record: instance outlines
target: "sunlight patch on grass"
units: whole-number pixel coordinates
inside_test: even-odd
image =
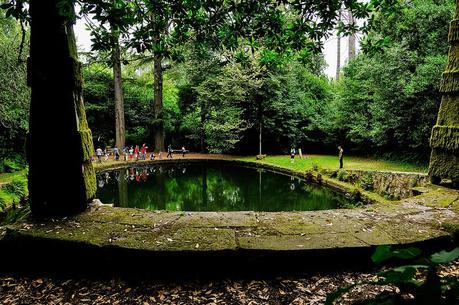
[[[411,172],[427,173],[428,166],[408,163],[400,161],[379,160],[368,158],[348,156],[344,158],[344,169],[353,170],[371,170],[388,171]],[[302,171],[316,167],[324,169],[339,169],[339,162],[337,156],[327,155],[310,155],[305,158],[301,159],[297,156],[292,164],[289,156],[285,155],[283,156],[269,156],[262,160],[257,162],[276,165],[298,171]],[[254,161],[255,157],[242,157],[241,160]]]

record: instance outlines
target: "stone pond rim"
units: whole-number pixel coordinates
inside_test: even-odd
[[[367,260],[376,245],[404,245],[433,243],[452,244],[451,232],[457,232],[459,225],[459,191],[436,186],[429,185],[421,195],[391,203],[378,201],[374,197],[362,195],[373,203],[360,208],[350,209],[294,212],[180,212],[152,211],[128,208],[96,207],[77,215],[58,219],[38,220],[33,218],[0,228],[0,248],[10,251],[1,251],[0,255],[13,259],[35,253],[53,265],[63,257],[75,259],[96,257],[104,259],[103,265],[122,256],[138,262],[147,258],[179,258],[189,261],[224,257],[232,261],[242,259],[246,262],[262,258],[289,257],[303,258],[309,255],[333,256],[350,259],[356,259],[365,253]],[[229,162],[242,165],[254,165],[246,161],[230,160],[177,159],[145,162],[141,165],[177,162]],[[353,187],[323,177],[322,184],[347,192]],[[256,166],[300,177],[305,174],[266,164],[256,164]],[[126,163],[97,169],[98,171],[124,167]],[[128,166],[137,164],[130,162]]]

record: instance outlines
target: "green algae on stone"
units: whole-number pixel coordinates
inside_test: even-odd
[[[455,126],[439,126],[437,125],[433,127],[430,142],[431,148],[438,148],[453,152],[459,151],[459,125]]]
[[[440,86],[440,91],[443,94],[436,125],[433,128],[430,142],[432,149],[431,158],[429,168],[429,174],[432,178],[432,182],[437,183],[441,182],[442,178],[450,179],[454,182],[459,182],[459,138],[458,134],[459,120],[457,113],[459,113],[458,103],[459,97],[459,36],[458,32],[459,22],[459,10],[458,3],[456,3],[456,13],[454,18],[450,25],[448,40],[450,44],[448,55],[448,61]],[[452,111],[453,115],[447,114]]]
[[[319,249],[349,248],[362,247],[367,247],[368,245],[351,234],[347,233],[335,233],[337,234],[323,233],[325,234],[299,235],[275,235],[253,236],[243,236],[238,238],[239,246],[242,249],[247,249],[254,250],[263,249],[273,251],[293,251]]]

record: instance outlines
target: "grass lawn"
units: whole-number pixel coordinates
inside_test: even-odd
[[[300,159],[296,156],[294,163],[291,163],[290,156],[286,155],[270,156],[260,161],[256,161],[254,156],[237,157],[229,155],[195,154],[189,154],[184,158],[213,158],[234,159],[238,159],[246,161],[253,161],[276,165],[299,171],[303,171],[307,169],[311,169],[315,166],[324,169],[338,169],[339,165],[338,157],[334,155],[308,155],[307,158]],[[372,158],[365,157],[345,156],[344,159],[344,169],[367,170],[393,171],[406,172],[414,172],[427,173],[428,168],[428,164],[423,165],[399,161],[379,160]],[[108,161],[105,161],[101,164],[93,162],[95,168],[108,166],[121,163],[110,158]],[[183,159],[180,155],[177,159]],[[131,161],[130,162],[135,163],[135,161]]]
[[[397,171],[404,172],[417,172],[426,173],[428,169],[428,165],[423,165],[408,163],[400,161],[377,160],[372,158],[345,156],[344,159],[344,169],[365,170]],[[315,166],[325,169],[338,169],[339,163],[337,156],[329,155],[308,155],[307,158],[299,159],[299,156],[295,157],[294,163],[291,163],[290,156],[285,155],[281,156],[269,156],[259,162],[276,165],[299,171],[303,171],[307,169],[311,169]],[[255,157],[244,157],[240,159],[253,161]]]

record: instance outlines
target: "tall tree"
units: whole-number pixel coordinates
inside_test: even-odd
[[[110,55],[110,61],[113,71],[114,104],[115,118],[115,146],[122,149],[125,145],[125,122],[124,101],[122,71],[121,45],[120,40],[127,37],[129,28],[134,20],[133,15],[133,10],[134,6],[132,2],[125,0],[87,0],[80,5],[81,9],[80,14],[86,18],[86,25],[90,28],[92,37],[92,50],[99,52],[108,52]]]
[[[82,95],[82,84],[81,65],[78,60],[75,38],[73,30],[73,23],[75,19],[73,4],[62,0],[30,0],[31,31],[28,82],[31,88],[30,121],[27,145],[27,154],[29,165],[29,188],[32,212],[37,215],[65,215],[83,211],[87,206],[88,201],[94,197],[96,192],[96,181],[91,159],[94,152],[91,132],[88,127]],[[49,149],[56,146],[57,139],[60,153],[54,154],[52,159],[59,164],[65,164],[66,170],[66,179],[56,179],[55,173],[49,169],[49,165],[43,161],[49,158]]]
[[[348,39],[348,62],[352,60],[355,56],[356,52],[356,34],[357,33],[353,32],[349,34]],[[352,11],[348,10],[348,17],[347,15],[348,20],[348,24],[352,26],[354,25],[355,21]]]
[[[115,146],[121,149],[123,149],[125,145],[125,118],[124,105],[123,82],[122,78],[121,57],[121,51],[117,34],[113,34],[113,41],[112,58],[114,81],[114,88],[115,120]]]
[[[457,74],[459,67],[458,55],[459,41],[459,0],[456,0],[456,13],[450,25],[448,37],[448,41],[450,45],[448,56],[448,62],[442,77],[440,89],[442,96],[441,104],[439,110],[436,124],[432,129],[430,144],[432,151],[429,168],[429,173],[433,183],[440,183],[442,178],[451,179],[453,183],[457,186],[459,185],[459,90],[459,80]]]
[[[341,64],[341,34],[338,30],[336,34],[337,42],[336,61],[336,67],[335,80],[339,80]],[[338,18],[338,22],[341,22],[342,15],[341,8],[339,11]]]

